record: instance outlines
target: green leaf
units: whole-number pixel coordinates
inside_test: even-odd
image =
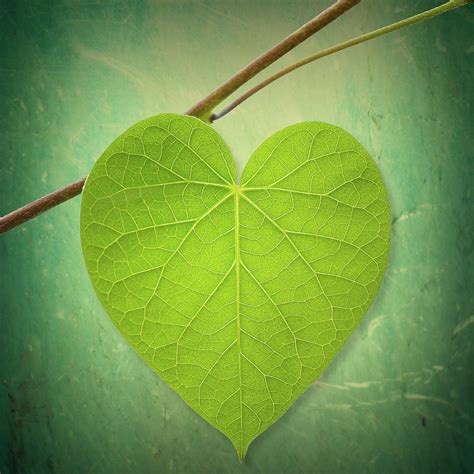
[[[285,413],[294,401],[322,373],[361,320],[379,289],[389,254],[390,220],[386,189],[376,165],[359,143],[343,129],[323,123],[307,122],[288,127],[266,140],[255,152],[244,170],[240,187],[236,183],[236,164],[220,136],[208,125],[192,117],[164,114],[139,122],[114,141],[96,163],[84,187],[81,216],[81,237],[86,264],[98,297],[121,333],[150,365],[198,413],[231,440],[242,460],[251,441]]]

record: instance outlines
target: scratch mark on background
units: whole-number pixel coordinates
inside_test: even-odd
[[[472,315],[464,321],[457,325],[453,332],[453,336],[456,336],[469,326],[472,324],[474,324],[474,315]]]
[[[75,50],[84,58],[98,62],[108,67],[117,71],[137,85],[140,89],[149,88],[151,87],[152,81],[144,76],[131,69],[125,64],[119,61],[112,56],[86,48],[81,45],[76,45]]]

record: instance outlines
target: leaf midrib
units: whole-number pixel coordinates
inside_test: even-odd
[[[243,429],[243,412],[242,389],[243,388],[242,381],[242,373],[241,358],[242,356],[240,334],[241,336],[240,319],[240,216],[239,211],[240,191],[240,187],[236,184],[233,191],[234,195],[234,216],[235,238],[235,262],[234,262],[236,270],[236,318],[237,334],[236,338],[239,356],[238,359],[239,376],[240,412],[240,448],[238,451],[239,457],[242,457],[243,451],[243,438],[244,434]]]

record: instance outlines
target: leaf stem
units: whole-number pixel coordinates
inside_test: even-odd
[[[341,43],[305,58],[285,68],[261,82],[236,99],[218,113],[211,115],[211,122],[219,119],[223,117],[253,95],[278,79],[303,66],[353,46],[355,46],[395,31],[415,24],[429,19],[454,9],[464,4],[472,3],[474,0],[453,0],[434,8],[408,18]]]

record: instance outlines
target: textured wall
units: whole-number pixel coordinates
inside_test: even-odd
[[[474,468],[474,407],[473,340],[474,331],[473,178],[473,7],[465,7],[434,20],[325,59],[277,82],[215,125],[242,166],[259,142],[282,127],[304,120],[324,120],[348,129],[377,159],[389,189],[393,216],[392,255],[382,289],[367,317],[319,382],[315,383],[279,422],[255,441],[241,466],[230,443],[189,409],[128,347],[98,304],[83,264],[78,232],[80,197],[0,238],[0,473],[27,473],[347,473],[471,473]],[[86,174],[102,151],[123,130],[140,119],[161,112],[182,112],[244,63],[308,19],[330,1],[121,1],[0,1],[0,214]],[[344,39],[441,3],[433,0],[366,1],[282,60],[281,65]]]

